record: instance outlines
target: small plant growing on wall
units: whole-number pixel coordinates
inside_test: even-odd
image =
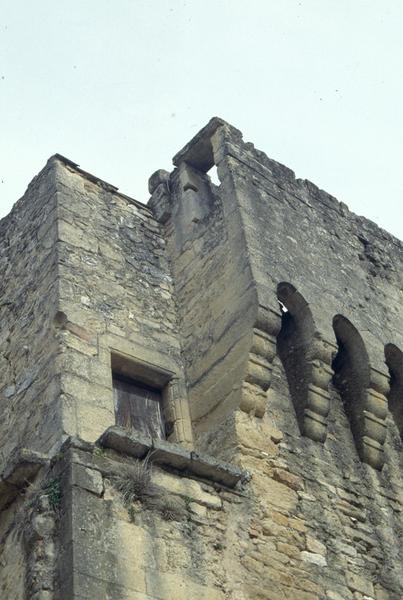
[[[46,497],[48,500],[50,509],[57,512],[60,506],[62,497],[62,488],[60,478],[52,478],[51,480],[47,479],[40,481],[29,482],[23,492],[23,494],[27,502],[27,507],[32,508],[36,505],[41,497]]]
[[[50,508],[56,512],[59,508],[61,503],[62,495],[62,489],[60,479],[55,478],[50,480],[44,488],[44,493],[48,496]]]
[[[132,505],[136,502],[141,502],[144,507],[159,512],[163,519],[169,521],[180,520],[187,514],[189,504],[191,500],[187,501],[172,494],[168,494],[162,489],[152,483],[152,465],[150,462],[151,452],[143,461],[137,460],[130,464],[122,465],[120,475],[113,477],[112,482],[115,488],[121,495],[123,502],[127,509],[130,521],[134,523],[138,510]]]
[[[113,479],[114,487],[121,493],[124,505],[129,507],[133,502],[143,500],[152,493],[152,488],[151,478],[152,474],[152,466],[149,461],[150,455],[149,455],[142,461],[138,460],[129,465],[123,465],[120,474]]]
[[[162,492],[161,494],[153,498],[147,503],[149,507],[159,512],[164,520],[169,521],[180,521],[187,513],[187,507],[186,503],[183,499],[173,495]]]

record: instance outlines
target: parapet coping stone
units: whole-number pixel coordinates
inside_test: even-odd
[[[138,459],[142,459],[149,456],[152,463],[167,466],[179,471],[221,484],[230,488],[234,488],[240,483],[247,483],[251,477],[250,473],[226,462],[220,461],[211,456],[186,449],[177,444],[148,436],[140,432],[129,430],[116,426],[111,426],[101,435],[97,442],[100,446],[120,452]]]

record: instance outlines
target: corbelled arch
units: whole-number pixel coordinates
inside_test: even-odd
[[[390,375],[390,390],[388,396],[388,401],[389,409],[398,428],[402,439],[403,439],[403,352],[395,345],[390,343],[385,346],[385,361],[389,369]]]
[[[380,470],[384,463],[383,445],[386,437],[386,398],[371,384],[371,366],[365,344],[360,334],[353,324],[344,315],[338,314],[333,318],[333,326],[338,346],[338,350],[333,362],[334,376],[333,381],[340,394],[347,415],[349,419],[352,432],[358,453],[362,461]]]

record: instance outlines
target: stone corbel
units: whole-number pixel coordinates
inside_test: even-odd
[[[0,511],[14,500],[20,492],[20,490],[25,488],[29,482],[33,480],[41,468],[49,462],[49,457],[33,450],[22,448],[15,451],[11,457],[8,464],[0,475]]]
[[[253,330],[252,341],[249,353],[245,378],[242,384],[240,409],[245,412],[261,418],[265,415],[267,391],[270,387],[272,374],[272,366],[273,360],[276,355],[276,339],[281,327],[281,317],[280,313],[264,306],[259,305],[257,318]]]
[[[56,563],[55,540],[55,532],[57,524],[57,516],[54,508],[52,508],[48,493],[39,495],[34,506],[28,513],[30,518],[29,525],[25,531],[25,536],[27,559],[26,579],[29,597],[34,600],[54,600],[56,596],[55,586],[55,575],[57,567]]]
[[[157,221],[163,224],[168,220],[171,214],[171,196],[169,186],[170,173],[161,169],[155,172],[149,179],[149,183],[148,184],[151,197],[149,201],[149,205]]]
[[[370,386],[365,392],[365,396],[361,418],[361,435],[358,441],[358,449],[361,460],[378,470],[382,469],[384,462],[384,452],[383,447],[387,433],[386,418],[388,410],[386,397],[389,391],[389,379],[386,375],[371,367],[370,376]]]
[[[317,339],[313,344],[312,351],[310,380],[308,384],[308,388],[302,426],[302,434],[315,441],[324,443],[327,436],[327,419],[330,408],[330,395],[328,390],[328,386],[333,376],[333,370],[331,366],[332,354],[335,349],[334,345],[323,340]]]

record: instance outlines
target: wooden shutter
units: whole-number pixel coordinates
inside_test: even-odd
[[[161,390],[144,385],[134,380],[121,376],[117,374],[113,374],[113,382],[116,422],[116,424],[123,427],[140,431],[151,436],[163,439],[166,437],[162,414],[162,395]]]

